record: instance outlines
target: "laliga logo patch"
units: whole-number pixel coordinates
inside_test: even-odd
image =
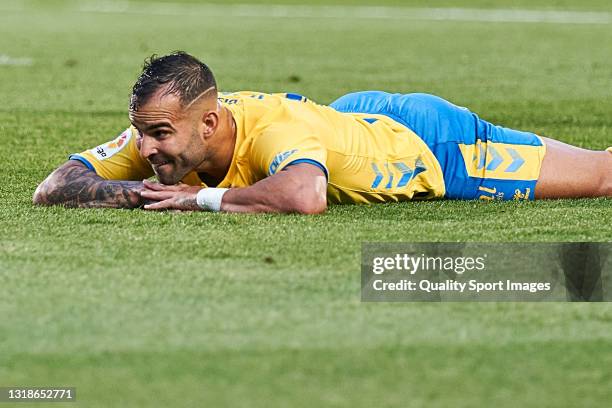
[[[280,164],[284,161],[290,156],[297,151],[297,149],[293,149],[293,150],[283,152],[276,155],[273,160],[269,167],[268,172],[269,176],[275,174]]]
[[[132,135],[131,129],[129,128],[125,131],[114,140],[105,144],[97,146],[96,148],[90,150],[90,153],[94,155],[98,160],[103,160],[107,159],[111,157],[118,152],[122,150],[128,143]]]

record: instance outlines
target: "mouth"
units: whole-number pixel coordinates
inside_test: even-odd
[[[158,169],[162,167],[170,164],[170,161],[161,161],[157,162],[152,162],[151,164],[154,169]]]

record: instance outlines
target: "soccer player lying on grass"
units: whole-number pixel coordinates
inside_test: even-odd
[[[533,134],[491,125],[468,110],[431,95],[364,92],[343,96],[329,107],[316,104],[299,95],[244,92],[218,94],[214,77],[206,65],[184,52],[149,60],[133,89],[129,114],[132,126],[113,141],[73,156],[39,185],[34,195],[34,203],[46,205],[60,204],[65,206],[224,211],[231,212],[293,212],[311,214],[325,211],[328,203],[375,203],[437,198],[503,200],[612,196],[612,156],[611,152],[586,150]],[[155,174],[159,183],[146,180]]]

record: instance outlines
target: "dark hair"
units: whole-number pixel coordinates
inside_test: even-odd
[[[216,82],[212,72],[207,66],[196,58],[182,51],[177,51],[167,55],[159,57],[153,55],[145,61],[142,72],[133,88],[130,103],[130,110],[135,111],[141,106],[161,87],[167,85],[166,94],[174,94],[178,96],[183,106],[189,104],[205,91],[212,87],[216,90]]]

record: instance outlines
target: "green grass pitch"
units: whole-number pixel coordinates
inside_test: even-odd
[[[140,211],[33,208],[30,198],[37,184],[69,155],[111,139],[128,125],[126,110],[131,87],[146,56],[182,49],[197,55],[212,67],[222,90],[292,91],[326,104],[347,91],[368,89],[434,93],[468,107],[492,122],[555,137],[581,146],[602,149],[612,144],[612,24],[552,24],[333,18],[213,17],[201,11],[173,15],[83,11],[79,2],[5,0],[0,3],[0,160],[3,180],[0,189],[0,386],[76,386],[79,406],[336,407],[476,407],[599,407],[609,405],[612,382],[612,309],[609,304],[515,303],[369,304],[360,303],[360,244],[365,241],[609,241],[612,236],[611,199],[519,203],[435,202],[353,207],[335,206],[322,216],[147,213]],[[536,1],[450,0],[401,2],[392,0],[370,4],[419,6],[612,11],[608,1]],[[366,2],[334,1],[344,6]]]

